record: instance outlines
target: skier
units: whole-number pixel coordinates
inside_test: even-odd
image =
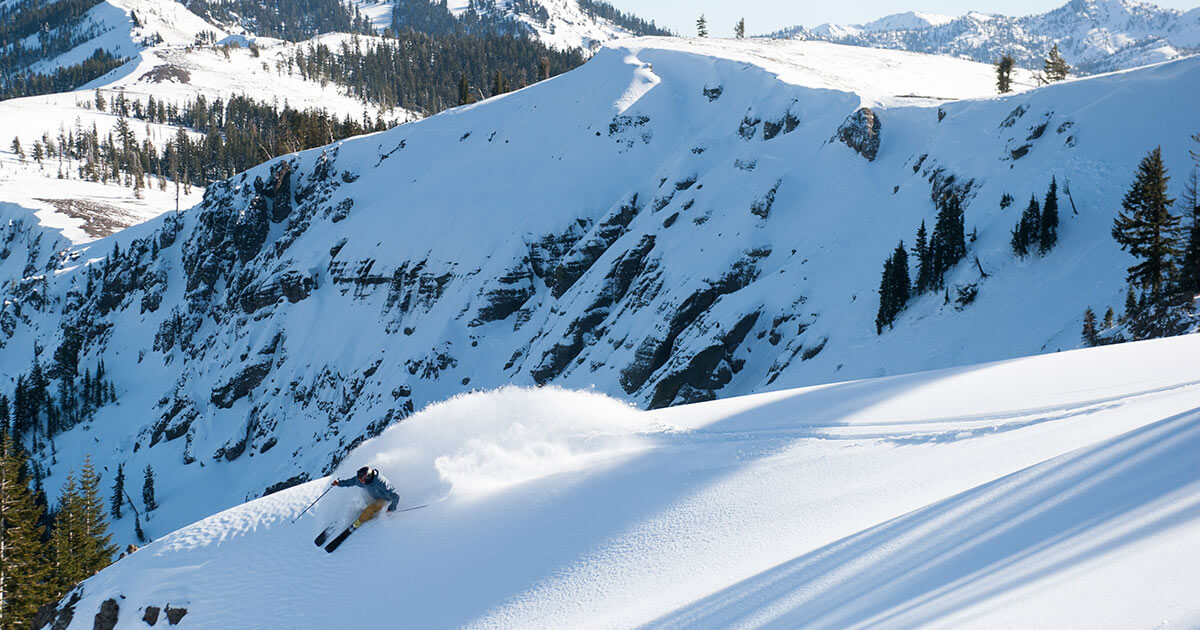
[[[348,487],[359,486],[364,488],[373,499],[371,503],[367,505],[351,528],[356,529],[363,523],[371,519],[383,508],[384,504],[388,504],[387,512],[394,512],[398,506],[400,498],[393,485],[375,469],[367,466],[358,469],[356,476],[341,480],[334,480],[331,485],[339,487]]]

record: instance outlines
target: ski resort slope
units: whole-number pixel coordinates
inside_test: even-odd
[[[239,506],[163,537],[85,582],[72,627],[87,627],[103,599],[118,600],[122,624],[137,625],[146,605],[186,607],[188,627],[523,627],[794,627],[819,628],[890,627],[1194,627],[1200,623],[1200,468],[1195,465],[1200,446],[1200,336],[1195,335],[914,374],[773,392],[645,413],[595,393],[515,388],[465,395],[430,407],[358,447],[336,472],[343,477],[362,464],[375,464],[401,488],[404,507],[432,502],[428,507],[371,521],[330,555],[310,542],[326,523],[342,524],[360,505],[360,490],[335,489],[310,512],[292,522],[330,483],[324,478]]]

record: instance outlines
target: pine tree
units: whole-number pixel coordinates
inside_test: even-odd
[[[1089,306],[1085,312],[1083,321],[1082,334],[1082,339],[1084,344],[1089,347],[1093,347],[1097,345],[1099,340],[1096,327],[1096,316]]]
[[[1128,321],[1136,317],[1140,312],[1139,302],[1136,297],[1133,287],[1129,285],[1125,300],[1123,317],[1124,321]]]
[[[899,313],[905,306],[910,296],[910,279],[908,268],[907,254],[902,240],[885,262],[879,291],[880,297],[880,303],[876,321],[877,334],[882,334],[883,327],[891,325]]]
[[[44,549],[41,541],[43,529],[38,523],[44,516],[25,480],[20,477],[26,460],[8,431],[0,431],[0,630],[28,628],[30,619],[40,605],[51,599],[50,587],[47,583],[49,567],[44,558]]]
[[[78,516],[81,500],[79,487],[72,470],[68,474],[60,493],[57,511],[54,515],[54,525],[51,531],[50,544],[52,551],[51,581],[53,585],[55,598],[60,596],[75,584],[87,577],[83,556],[80,552],[82,548],[82,533]]]
[[[735,39],[745,39],[745,21],[742,17],[735,25],[734,29]]]
[[[966,255],[966,240],[964,228],[964,212],[960,195],[954,191],[942,196],[937,200],[939,209],[929,247],[932,264],[934,289],[944,288],[944,274]]]
[[[911,282],[908,265],[908,256],[902,239],[892,254],[893,262],[892,290],[898,305],[897,314],[906,304],[910,297]]]
[[[11,144],[11,151],[18,157],[21,162],[24,162],[26,156],[25,155],[23,148],[19,139],[19,137],[14,136],[13,140]]]
[[[1103,328],[1106,330],[1113,328],[1114,324],[1115,315],[1112,307],[1108,307],[1103,320]]]
[[[1020,218],[1018,224],[1013,231],[1010,243],[1015,255],[1023,257],[1029,255],[1030,245],[1038,241],[1041,230],[1041,209],[1035,196],[1031,196],[1030,202]]]
[[[81,553],[86,571],[89,576],[109,565],[118,548],[112,542],[112,537],[108,530],[108,523],[105,514],[104,503],[100,493],[100,480],[89,455],[85,460],[81,470],[79,485],[80,489],[79,514],[83,545]]]
[[[997,88],[1000,94],[1011,92],[1012,78],[1012,73],[1015,66],[1015,59],[1010,55],[1004,54],[995,64],[997,79]]]
[[[707,23],[705,16],[701,14],[696,23],[698,37],[702,38],[706,38],[708,36]]]
[[[111,503],[111,513],[114,519],[118,519],[122,518],[121,506],[123,505],[125,492],[124,487],[124,482],[123,463],[119,463],[114,482]]]
[[[1167,196],[1168,175],[1162,161],[1160,147],[1156,147],[1140,164],[1134,181],[1122,202],[1122,210],[1115,219],[1111,234],[1120,246],[1142,261],[1127,269],[1127,280],[1133,285],[1147,291],[1152,302],[1162,299],[1169,282],[1175,278],[1176,270],[1175,261],[1181,253],[1177,243],[1180,232],[1180,218],[1171,214],[1169,208],[1175,201]]]
[[[458,105],[460,106],[468,104],[472,102],[468,81],[466,75],[461,75],[458,85]]]
[[[147,464],[144,473],[144,483],[142,493],[143,501],[147,512],[154,511],[157,507],[155,496],[154,479],[153,471],[150,464]]]
[[[922,294],[934,288],[934,271],[927,238],[927,232],[924,219],[917,231],[913,253],[917,260],[917,275],[915,289],[916,294]]]
[[[1065,79],[1068,75],[1070,67],[1066,62],[1059,51],[1057,44],[1054,44],[1043,64],[1044,75],[1047,81],[1059,81]]]
[[[1193,167],[1185,184],[1185,188],[1181,198],[1184,213],[1190,216],[1191,224],[1187,231],[1187,236],[1180,267],[1180,287],[1186,297],[1200,294],[1200,169]]]
[[[881,276],[879,292],[879,305],[875,322],[877,335],[881,335],[885,326],[891,325],[893,319],[893,314],[895,310],[895,297],[892,293],[892,278],[894,274],[894,258],[890,255],[885,261]]]
[[[1044,255],[1054,247],[1057,242],[1057,231],[1059,220],[1057,206],[1057,187],[1056,178],[1052,176],[1052,180],[1043,204],[1040,221],[1039,253]]]

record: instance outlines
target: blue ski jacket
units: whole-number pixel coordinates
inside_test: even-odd
[[[337,487],[348,487],[355,486],[364,488],[372,498],[382,500],[389,501],[388,512],[395,511],[397,508],[400,500],[400,496],[391,483],[385,478],[380,473],[376,472],[374,479],[368,483],[364,484],[355,476],[345,479],[336,481]]]

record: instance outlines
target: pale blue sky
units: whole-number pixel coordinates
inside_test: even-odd
[[[886,15],[908,11],[917,11],[958,16],[973,10],[1008,15],[1026,15],[1042,13],[1066,4],[1067,0],[981,0],[970,2],[947,0],[869,0],[849,1],[805,0],[608,0],[616,7],[670,28],[683,35],[694,35],[696,18],[703,12],[708,20],[710,35],[718,37],[731,37],[733,26],[739,18],[745,17],[748,34],[761,34],[800,24],[811,27],[827,22],[851,24],[867,22]],[[1187,10],[1200,6],[1200,0],[1158,0],[1158,6]]]

